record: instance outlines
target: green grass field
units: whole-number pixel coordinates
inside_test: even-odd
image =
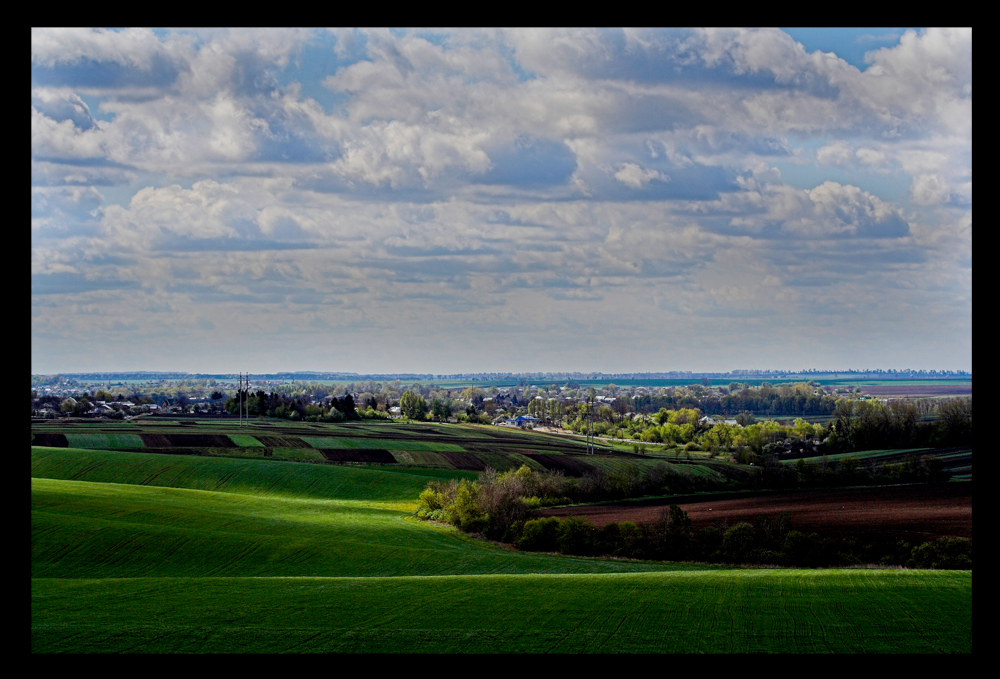
[[[32,581],[32,652],[287,652],[620,653],[840,653],[971,653],[971,572],[733,570],[581,575],[467,575],[438,577],[296,578],[161,578],[74,580],[46,579]]]
[[[475,476],[455,469],[346,466],[277,460],[32,447],[31,651],[39,652],[971,652],[971,571],[741,569],[513,552],[413,518],[416,497],[429,479]]]

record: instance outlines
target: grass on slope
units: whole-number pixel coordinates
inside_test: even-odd
[[[442,474],[420,469],[400,469],[390,473],[385,470],[345,466],[282,462],[274,460],[170,455],[166,454],[101,451],[84,449],[32,447],[31,462],[31,477],[124,484],[161,486],[269,496],[414,502],[429,480],[441,478]],[[441,469],[446,477],[475,478],[475,473]]]
[[[32,572],[34,577],[245,576],[381,576],[480,573],[613,572],[672,568],[677,566],[561,557],[505,551],[462,536],[453,529],[437,529],[406,517],[429,476],[419,473],[186,456],[162,456],[165,471],[155,479],[196,488],[230,483],[238,492],[122,484],[159,471],[144,460],[131,460],[132,466],[110,464],[121,453],[105,453],[73,474],[68,455],[56,460],[40,451],[36,467],[52,476],[54,466],[62,475],[88,479],[102,474],[116,482],[32,478]],[[253,479],[267,471],[278,475],[286,465],[308,478],[284,477],[284,485]],[[268,495],[252,493],[253,483],[267,487]],[[241,468],[248,478],[242,485],[236,483]],[[294,482],[298,495],[287,492]]]
[[[144,448],[143,440],[137,434],[131,433],[67,433],[66,438],[69,446],[84,448],[92,448],[110,450],[133,448]]]
[[[801,571],[746,570],[592,575],[496,575],[406,578],[244,578],[97,580],[32,580],[32,652],[449,652],[492,653],[526,652],[759,653],[763,652],[972,653],[972,572],[836,570]]]

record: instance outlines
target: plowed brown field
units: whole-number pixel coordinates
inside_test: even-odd
[[[730,525],[760,516],[776,516],[784,512],[788,514],[793,529],[839,537],[853,537],[879,541],[900,539],[923,541],[945,536],[972,537],[972,482],[866,488],[793,491],[762,496],[727,499],[722,496],[678,503],[691,519],[695,529],[724,522]],[[543,515],[563,517],[571,515],[583,517],[598,526],[624,521],[639,523],[657,521],[666,504],[637,506],[623,503],[544,510]]]

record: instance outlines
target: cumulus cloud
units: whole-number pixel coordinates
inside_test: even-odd
[[[614,174],[615,179],[621,183],[633,189],[639,189],[643,187],[653,180],[665,181],[669,181],[670,177],[654,169],[645,169],[635,163],[623,163]]]
[[[945,202],[951,195],[950,185],[942,175],[934,173],[932,174],[920,174],[914,177],[910,189],[911,198],[917,205],[936,205]]]
[[[908,226],[900,208],[854,186],[827,181],[813,189],[799,190],[787,185],[769,185],[761,191],[749,191],[720,201],[716,206],[723,212],[743,212],[727,222],[739,232],[767,238],[898,238],[908,234]]]

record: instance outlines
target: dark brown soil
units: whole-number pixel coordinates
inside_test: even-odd
[[[448,461],[451,465],[457,469],[463,470],[482,471],[486,469],[486,465],[483,460],[474,455],[469,453],[444,451],[438,453]]]
[[[691,519],[695,529],[724,523],[730,526],[742,521],[753,521],[756,517],[788,514],[793,529],[840,537],[851,537],[882,541],[901,539],[920,542],[945,536],[972,537],[972,482],[863,488],[792,491],[762,496],[726,499],[720,496],[702,501],[678,503]],[[640,523],[657,521],[666,505],[631,506],[623,503],[546,510],[541,513],[550,516],[581,516],[599,527],[614,522],[629,521]]]
[[[145,447],[150,448],[162,448],[171,447],[172,445],[166,434],[160,434],[140,433],[139,435]]]
[[[556,471],[561,470],[568,476],[573,476],[577,477],[593,473],[594,469],[589,465],[572,456],[564,455],[553,455],[538,453],[524,453],[525,456],[537,462],[543,466],[548,470]]]
[[[68,441],[65,435],[60,433],[35,433],[31,444],[37,446],[58,447],[68,447]]]

